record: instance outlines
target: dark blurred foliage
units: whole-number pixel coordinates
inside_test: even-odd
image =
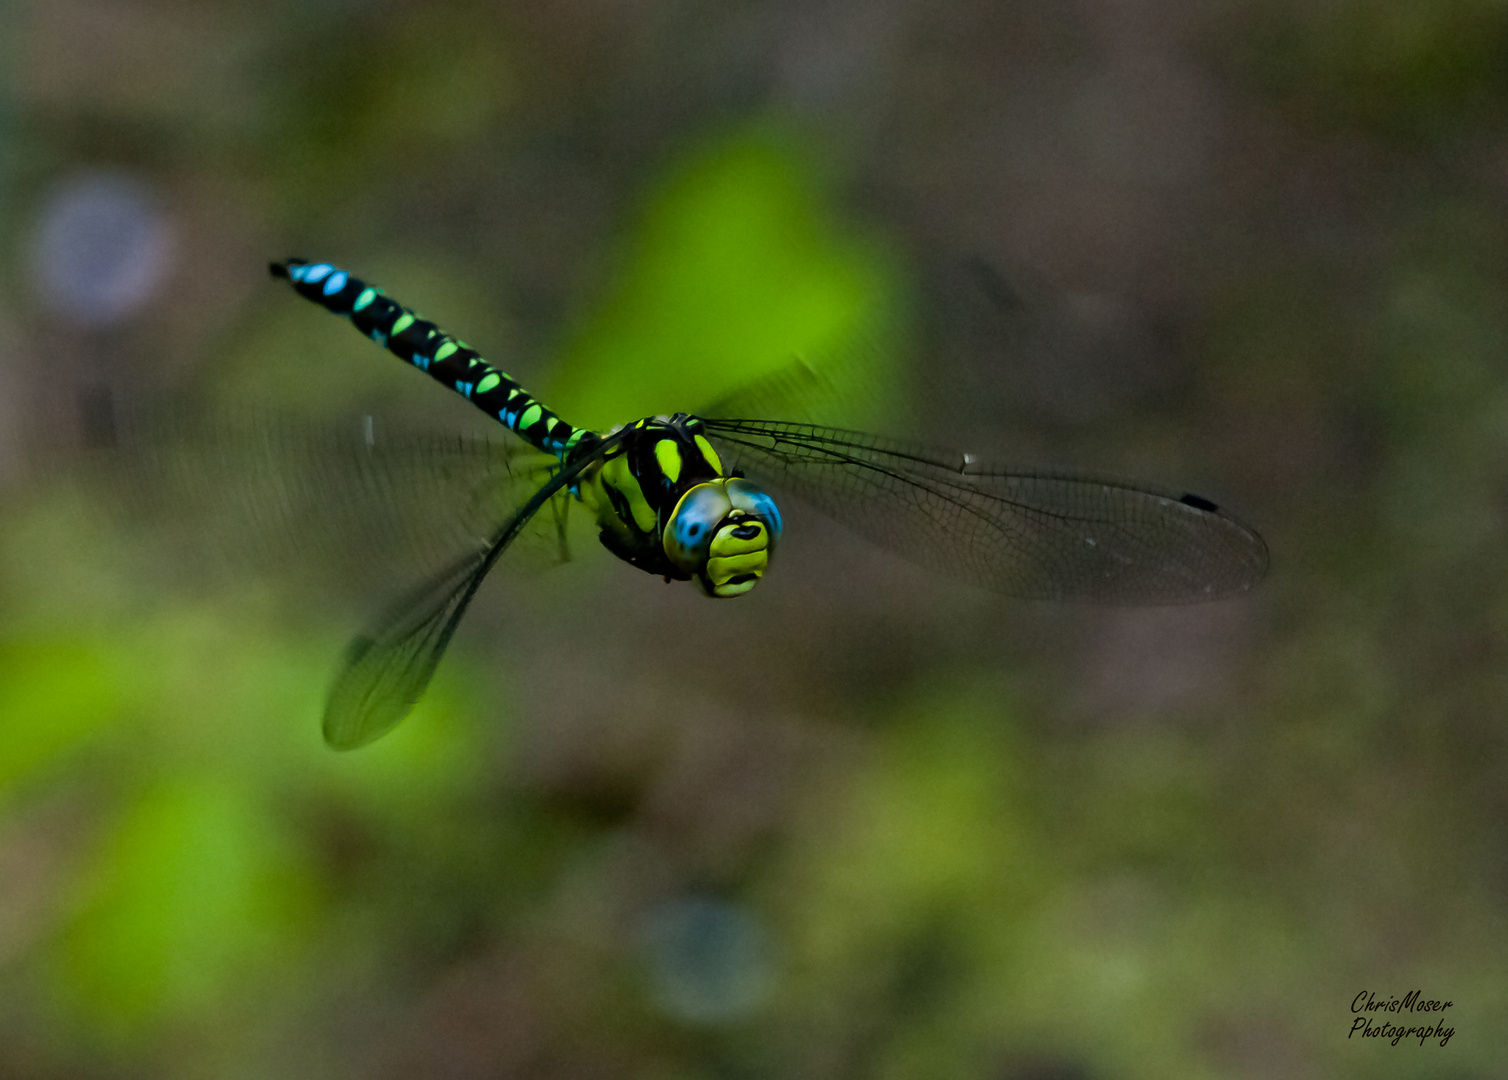
[[[11,0],[0,33],[0,478],[0,1077],[980,1078],[1501,1076],[1508,1057],[1508,558],[1508,8],[1496,0],[701,3]],[[423,706],[390,738],[350,756],[320,747],[318,712],[345,639],[449,543],[448,462],[395,466],[402,497],[368,499],[337,452],[370,415],[384,432],[486,433],[469,409],[265,277],[269,257],[333,259],[435,318],[584,424],[703,404],[804,354],[856,371],[831,413],[1009,460],[1179,485],[1229,504],[1269,539],[1274,572],[1251,599],[1183,609],[1108,610],[1016,604],[927,576],[791,505],[778,571],[747,600],[717,605],[616,564],[578,529],[563,567],[548,544],[488,583]],[[1415,990],[1451,1001],[1449,1045],[1349,1037],[1356,993]],[[128,453],[117,420],[159,402],[164,416],[245,417],[290,437],[248,442],[243,425]]]

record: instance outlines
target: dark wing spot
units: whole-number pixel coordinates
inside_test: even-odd
[[[1205,512],[1216,513],[1219,509],[1217,505],[1208,500],[1196,495],[1186,493],[1181,497],[1180,501],[1185,504]]]

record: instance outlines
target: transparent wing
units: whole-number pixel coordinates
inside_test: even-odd
[[[340,575],[368,579],[421,573],[441,567],[458,552],[482,546],[496,526],[549,477],[555,461],[511,440],[409,430],[366,415],[323,424],[265,415],[156,411],[127,418],[107,455],[106,477],[128,513],[154,526],[162,526],[185,547],[184,558]]]
[[[774,496],[788,491],[870,540],[944,574],[1012,596],[1120,604],[1168,604],[1215,599],[1243,593],[1262,579],[1268,566],[1268,550],[1258,534],[1205,499],[1082,475],[1018,472],[974,460],[970,455],[944,453],[856,432],[791,423],[706,418],[706,431],[725,451],[724,463],[769,486]]]
[[[420,700],[489,564],[487,547],[473,551],[405,597],[379,620],[372,631],[357,636],[348,646],[341,670],[327,700],[323,720],[323,737],[332,748],[344,750],[357,748],[376,740],[397,725]]]
[[[563,469],[558,469],[487,541],[406,595],[377,621],[372,630],[353,639],[326,704],[322,727],[327,743],[337,749],[354,749],[374,741],[395,727],[422,697],[456,629],[483,579],[541,508],[566,494],[567,486],[600,455],[600,450]]]
[[[896,384],[896,342],[904,339],[904,333],[891,316],[875,314],[863,328],[853,331],[844,340],[790,358],[780,366],[735,388],[705,408],[705,415],[725,417],[742,416],[782,416],[797,421],[823,420],[827,423],[867,425],[893,421],[897,403],[891,390]]]

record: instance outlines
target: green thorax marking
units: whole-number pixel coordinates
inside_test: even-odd
[[[699,421],[682,413],[672,417],[640,420],[630,426],[622,441],[605,453],[600,464],[583,476],[578,495],[595,515],[603,545],[626,561],[656,575],[685,580],[688,575],[672,566],[666,558],[662,542],[663,531],[680,498],[693,486],[723,477],[721,462],[701,432]]]

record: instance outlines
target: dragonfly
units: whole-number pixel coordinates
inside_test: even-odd
[[[365,746],[393,729],[420,701],[480,584],[534,518],[560,498],[584,505],[604,547],[626,563],[668,581],[690,582],[711,598],[733,599],[749,593],[770,570],[785,524],[773,492],[792,495],[883,547],[956,579],[1012,597],[1132,605],[1176,604],[1222,599],[1247,593],[1266,575],[1270,556],[1259,534],[1206,498],[1081,474],[1012,470],[974,457],[854,431],[786,421],[685,413],[641,418],[601,432],[570,425],[470,346],[354,275],[327,263],[291,258],[269,266],[300,295],[351,321],[358,331],[475,405],[541,456],[534,489],[500,513],[487,534],[460,558],[409,591],[351,642],[325,705],[322,734],[336,750]]]

